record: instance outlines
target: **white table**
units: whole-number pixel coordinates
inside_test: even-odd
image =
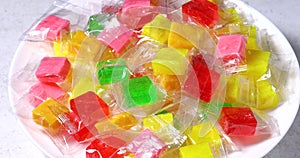
[[[16,49],[19,43],[19,38],[25,30],[29,28],[31,24],[45,12],[54,1],[48,0],[12,0],[8,1],[1,1],[0,10],[0,19],[1,23],[0,28],[0,45],[1,43],[0,51],[1,55],[0,70],[0,122],[0,157],[17,157],[40,158],[45,157],[30,141],[28,137],[22,131],[9,105],[9,101],[7,92],[8,78],[8,74],[11,62]],[[278,26],[290,42],[298,56],[300,57],[300,24],[299,20],[300,10],[299,8],[300,4],[300,0],[290,0],[286,1],[278,0],[242,0],[257,9],[271,20],[274,24]],[[298,116],[290,130],[284,138],[266,157],[274,158],[289,157],[300,157],[300,141],[299,137],[300,133],[300,117]]]

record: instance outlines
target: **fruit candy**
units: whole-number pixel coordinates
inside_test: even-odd
[[[151,116],[143,119],[143,127],[144,129],[148,129],[153,132],[154,132],[169,124],[173,125],[173,114],[169,113],[165,113],[167,114],[160,114],[155,116]]]
[[[212,152],[208,143],[201,143],[203,144],[190,145],[182,147],[179,149],[180,153],[180,158],[214,158]]]
[[[227,135],[234,136],[251,136],[255,134],[256,129],[257,125],[257,121],[251,109],[249,108],[229,107],[223,107],[221,113],[219,121],[219,123],[222,128]]]
[[[71,65],[67,58],[63,57],[44,57],[41,62],[35,74],[36,74],[36,77],[42,82],[61,82],[65,80],[70,70],[71,66]]]
[[[51,130],[57,130],[61,125],[57,119],[57,117],[52,113],[51,108],[55,109],[60,112],[62,113],[64,112],[68,112],[68,108],[63,105],[52,99],[48,99],[38,106],[32,111],[32,117],[35,123],[36,123],[42,126]]]
[[[45,37],[46,35],[46,39],[50,40],[51,41],[55,40],[60,39],[61,36],[65,33],[69,32],[70,30],[70,23],[68,20],[58,17],[54,15],[50,15],[44,19],[39,23],[35,29],[42,32]]]

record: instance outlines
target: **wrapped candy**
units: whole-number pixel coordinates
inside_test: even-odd
[[[143,158],[173,157],[171,158],[225,157],[236,150],[236,144],[245,139],[263,135],[275,135],[279,132],[276,120],[265,111],[276,108],[281,103],[283,91],[279,87],[279,80],[273,68],[274,54],[263,31],[247,22],[235,6],[215,0],[195,0],[189,1],[167,0],[132,0],[113,1],[95,1],[81,6],[68,2],[64,5],[57,4],[62,10],[57,8],[27,31],[25,39],[33,42],[27,42],[34,51],[30,52],[38,64],[29,63],[15,75],[15,80],[26,81],[17,85],[25,85],[16,106],[18,114],[25,118],[32,118],[35,123],[44,128],[40,130],[48,135],[64,155],[74,155],[85,150],[86,157],[91,158],[105,157],[118,158],[130,157]]]

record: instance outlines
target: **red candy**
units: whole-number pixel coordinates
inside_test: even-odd
[[[227,107],[223,107],[222,110],[219,122],[220,126],[222,127],[224,131],[227,135],[236,136],[251,136],[255,134],[257,123],[257,121],[253,113],[250,108],[241,108]]]
[[[65,80],[70,70],[71,66],[71,65],[67,58],[63,57],[44,57],[41,62],[35,74],[39,81],[44,82],[61,82]]]
[[[188,16],[189,17],[194,21],[204,26],[212,27],[217,23],[219,19],[218,12],[218,6],[206,0],[194,0],[187,3],[182,6],[182,12],[184,15],[184,17],[186,21]]]
[[[97,139],[91,142],[91,143],[86,149],[86,158],[108,158],[112,157],[115,152],[117,152],[118,148],[126,144],[126,142],[118,138],[112,136],[102,139]],[[122,155],[122,157],[124,156],[126,155]]]
[[[51,15],[47,17],[42,21],[40,22],[36,28],[36,30],[42,31],[42,32],[46,34],[46,39],[53,41],[54,40],[59,39],[59,38],[63,33],[63,31],[68,32],[70,31],[70,23],[69,21],[58,17],[54,15]]]
[[[188,77],[186,81],[184,86],[184,90],[189,93],[196,97],[197,97],[206,102],[210,101],[215,90],[218,84],[220,76],[220,74],[215,71],[211,69],[207,66],[206,62],[201,54],[198,55],[194,56],[193,55],[191,63],[192,67],[193,68],[189,68],[188,73]],[[198,88],[196,83],[194,82],[198,82]]]
[[[73,112],[84,122],[88,120],[90,124],[93,124],[109,115],[109,108],[107,104],[93,92],[90,91],[86,93],[79,96],[75,98],[70,101],[70,107]]]

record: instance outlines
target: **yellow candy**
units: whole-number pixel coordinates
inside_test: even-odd
[[[201,143],[203,144],[190,145],[182,147],[179,149],[180,153],[180,158],[214,158],[214,157],[212,153],[209,145],[207,144],[209,143]]]
[[[268,64],[269,64],[270,52],[256,51],[248,51],[247,50],[246,55],[247,71],[248,75],[254,78],[254,79],[258,79],[262,76],[267,72]]]
[[[177,91],[181,89],[181,85],[178,77],[180,76],[174,75],[167,75],[159,74],[161,75],[156,75],[155,78],[160,85],[168,92]]]
[[[217,36],[227,35],[234,34],[241,34],[245,36],[245,37],[252,38],[256,39],[256,27],[254,26],[249,26],[241,24],[232,24],[228,25],[222,28],[216,30],[216,32],[215,32]]]
[[[191,25],[178,23],[176,22],[172,22],[171,27],[170,33],[169,34],[168,45],[169,47],[178,48],[190,49],[194,47],[194,46],[191,42],[195,40],[193,39],[194,40],[188,39],[186,39],[188,35],[189,36],[192,37],[193,34],[197,33],[197,31],[196,27]]]
[[[182,50],[178,51],[177,49],[169,48],[162,48],[156,56],[152,61],[152,67],[155,74],[174,75],[184,75],[187,68],[187,59],[182,55],[183,53],[181,52],[188,52]]]
[[[169,124],[173,125],[173,114],[169,113],[165,113],[167,114],[161,114],[150,117],[144,118],[143,121],[143,128],[145,129],[147,128],[153,132],[154,132],[168,125]]]
[[[110,117],[110,121],[115,124],[122,128],[127,130],[134,126],[138,123],[138,121],[132,114],[125,112],[122,113],[117,115],[114,115]]]
[[[91,78],[87,77],[83,77],[81,78],[80,78],[78,83],[73,86],[72,94],[72,98],[75,98],[89,91],[91,91],[95,92],[95,84]],[[91,76],[92,74],[88,75],[86,76]]]
[[[239,80],[237,76],[232,76],[228,78],[226,88],[226,102],[230,103],[234,103],[237,102],[238,98],[237,98],[239,94]]]
[[[256,107],[257,109],[266,110],[272,109],[278,106],[279,101],[279,97],[275,89],[269,82],[270,81],[264,80],[260,80],[262,81],[257,81],[256,85],[257,91],[257,98]]]
[[[79,30],[80,31],[73,32],[64,36],[61,40],[54,41],[53,47],[54,47],[55,54],[56,56],[60,56],[67,57],[72,61],[74,60],[80,48],[82,43],[86,37],[85,33],[84,32]]]
[[[246,50],[257,50],[258,51],[262,49],[257,45],[257,42],[255,38],[248,38],[247,41]]]
[[[148,36],[155,40],[156,40],[163,44],[167,44],[169,36],[169,31],[171,26],[171,22],[165,17],[163,15],[159,14],[149,23],[144,26],[142,30],[142,35]]]
[[[99,42],[96,38],[91,37],[87,37],[82,43],[78,53],[77,58],[79,60],[87,61],[91,61],[98,62],[101,57],[103,52],[107,47],[103,44]]]
[[[132,114],[125,112],[120,114],[111,116],[108,120],[106,120],[99,122],[95,124],[95,128],[97,129],[98,133],[104,133],[102,132],[112,131],[121,128],[125,130],[127,130],[134,126],[138,123],[138,121]]]
[[[187,134],[188,138],[187,142],[190,144],[196,144],[209,143],[209,144],[214,146],[216,148],[214,149],[219,149],[221,146],[221,138],[217,129],[210,123],[206,122],[207,123],[203,123],[193,126],[191,131]]]
[[[55,130],[59,128],[62,125],[58,122],[57,118],[50,109],[54,109],[55,111],[55,113],[61,113],[68,112],[68,109],[63,105],[52,99],[48,99],[42,103],[32,111],[32,117],[35,123],[36,123],[51,130]]]

